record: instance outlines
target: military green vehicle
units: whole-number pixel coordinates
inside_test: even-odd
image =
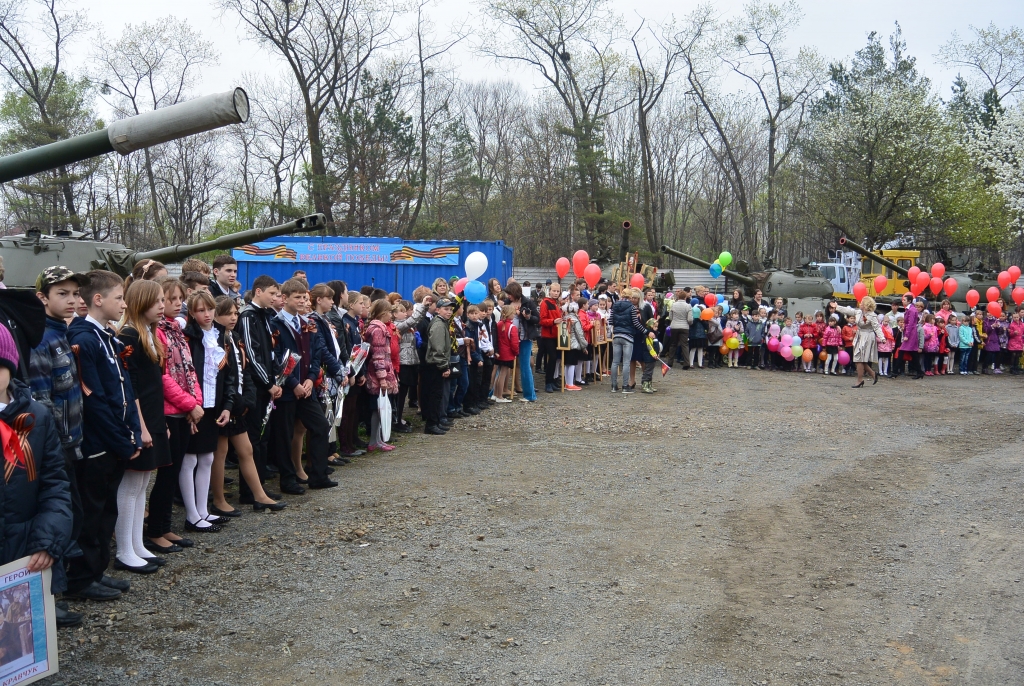
[[[0,158],[0,182],[5,182],[112,152],[127,156],[130,152],[187,136],[247,121],[249,114],[249,103],[244,89],[236,88],[226,92],[202,97],[114,122],[105,129]],[[46,235],[37,229],[30,229],[24,234],[0,237],[0,254],[4,261],[4,283],[10,289],[34,289],[37,275],[48,266],[64,265],[77,272],[106,268],[126,278],[138,261],[150,259],[166,262],[176,262],[196,254],[216,250],[225,250],[289,233],[312,231],[324,228],[326,220],[322,214],[313,214],[281,225],[240,232],[197,244],[179,245],[139,252],[115,243],[92,240],[82,233],[68,230]]]
[[[748,272],[745,262],[739,261],[735,264],[739,270],[723,270],[722,275],[740,285],[746,297],[751,298],[757,290],[761,290],[765,301],[771,302],[780,297],[784,300],[787,310],[791,312],[801,311],[808,313],[823,309],[831,298],[833,291],[832,283],[822,275],[817,268],[810,266],[792,269],[767,269],[762,271]],[[660,249],[663,253],[674,256],[703,268],[710,269],[711,263],[673,249],[664,244]],[[709,274],[709,286],[714,290],[718,280],[712,279]]]
[[[957,289],[948,299],[956,311],[966,311],[970,309],[966,301],[966,295],[969,290],[976,290],[979,294],[981,303],[988,303],[987,292],[989,288],[996,286],[1005,302],[1012,303],[1011,293],[1013,286],[1004,289],[999,288],[997,271],[985,269],[978,263],[973,270],[964,270],[968,266],[964,259],[955,259],[944,265],[948,268],[943,279],[954,278],[957,283]],[[909,270],[842,236],[839,240],[840,246],[852,251],[890,271],[905,280],[903,286],[910,289]],[[927,289],[921,295],[932,300],[940,300],[948,298],[941,290],[937,297]],[[892,297],[875,298],[884,303],[901,300],[900,296]],[[924,272],[929,272],[931,265],[916,265]]]

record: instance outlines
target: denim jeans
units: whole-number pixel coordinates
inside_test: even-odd
[[[613,355],[611,371],[611,383],[613,388],[618,388],[617,381],[619,369],[622,369],[623,379],[623,385],[628,384],[628,367],[632,358],[633,342],[623,337],[614,337],[612,343]],[[622,365],[626,365],[624,369]]]
[[[518,365],[521,379],[522,393],[523,398],[530,401],[534,401],[537,399],[534,381],[534,372],[531,362],[533,341],[528,340],[524,340],[520,342],[520,347],[518,359]]]

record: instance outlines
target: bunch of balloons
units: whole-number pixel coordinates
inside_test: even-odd
[[[478,304],[487,298],[487,287],[477,279],[486,272],[488,265],[488,259],[484,253],[477,251],[467,256],[465,264],[466,276],[458,280],[452,289],[454,293],[463,295],[471,303]]]
[[[559,257],[555,264],[556,272],[560,281],[565,278],[571,268],[576,277],[584,279],[590,289],[595,288],[602,277],[602,271],[599,265],[591,264],[589,254],[584,250],[578,250],[573,254],[572,261],[565,257]]]
[[[711,277],[716,279],[722,276],[723,272],[730,266],[733,259],[731,253],[723,251],[715,261],[715,262],[710,265],[709,270]]]

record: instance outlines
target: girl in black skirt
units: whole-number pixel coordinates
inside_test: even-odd
[[[238,517],[242,513],[228,504],[224,492],[224,467],[229,445],[234,447],[241,477],[245,480],[254,497],[253,510],[258,511],[269,509],[274,512],[285,508],[286,503],[278,503],[266,495],[253,459],[253,450],[247,433],[245,415],[256,410],[255,385],[250,378],[244,349],[240,337],[235,330],[238,319],[237,303],[228,296],[220,296],[216,299],[215,328],[229,333],[225,340],[228,364],[236,370],[237,382],[236,387],[237,399],[232,409],[232,416],[228,423],[220,429],[211,476],[212,503],[210,507],[212,514],[223,517]]]
[[[115,567],[141,573],[153,573],[158,567],[155,561],[163,562],[145,549],[143,538],[143,522],[145,514],[146,489],[153,471],[171,463],[170,453],[164,415],[164,398],[162,381],[164,348],[156,334],[156,325],[164,315],[164,293],[160,285],[151,281],[137,281],[125,291],[125,320],[118,337],[124,343],[123,362],[132,383],[141,424],[143,447],[139,455],[129,461],[117,492],[118,515],[115,527],[117,546]]]
[[[179,484],[186,511],[186,528],[195,531],[220,532],[224,518],[211,516],[207,509],[212,467],[221,429],[228,424],[237,397],[238,383],[236,366],[229,363],[227,349],[231,349],[230,334],[214,325],[215,306],[214,297],[206,291],[195,291],[188,298],[188,319],[184,332],[189,344],[192,360],[201,389],[204,414],[189,439],[179,475]]]

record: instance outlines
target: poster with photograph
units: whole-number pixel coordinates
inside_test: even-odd
[[[30,572],[27,567],[30,557],[25,557],[17,561],[0,567],[0,685],[28,684],[58,672],[58,648],[56,630],[54,600],[50,591],[51,571]]]
[[[602,318],[601,319],[595,320],[592,327],[592,337],[593,339],[592,344],[596,346],[607,343],[607,321]]]
[[[557,350],[571,350],[567,322],[564,320],[557,324]]]

